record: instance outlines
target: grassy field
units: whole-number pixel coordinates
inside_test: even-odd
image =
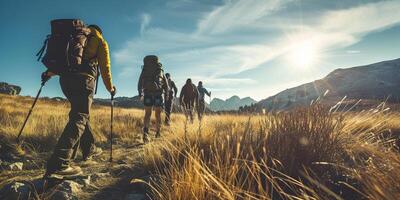
[[[328,108],[317,105],[292,111],[262,115],[209,115],[201,122],[196,121],[192,124],[187,124],[184,117],[176,113],[172,119],[172,126],[163,128],[163,137],[143,146],[137,161],[142,169],[152,176],[149,192],[154,199],[188,200],[193,199],[357,199],[395,199],[400,196],[400,157],[397,145],[400,137],[400,114],[387,109],[382,104],[369,110],[358,112],[349,112],[339,109],[334,112]],[[68,104],[62,102],[39,100],[23,134],[26,143],[23,149],[30,154],[37,155],[51,151],[67,120]],[[3,147],[6,143],[13,142],[32,102],[32,98],[0,95],[0,135]],[[114,116],[114,131],[116,135],[116,143],[123,145],[136,144],[140,141],[143,111],[135,109],[126,109],[116,108]],[[107,148],[109,129],[110,111],[108,107],[94,106],[92,110],[91,123],[99,145]]]

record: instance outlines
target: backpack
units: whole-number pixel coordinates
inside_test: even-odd
[[[197,87],[192,83],[190,84],[185,84],[184,88],[183,86],[181,93],[182,91],[184,95],[184,97],[186,100],[187,101],[194,100],[196,98],[197,94]]]
[[[38,58],[37,60],[42,62],[48,70],[57,74],[61,74],[71,72],[78,72],[79,68],[82,63],[83,52],[85,47],[87,43],[88,37],[90,33],[90,29],[86,27],[83,21],[76,19],[59,19],[51,21],[51,34],[47,36],[43,46],[37,54]],[[42,59],[43,52],[44,54]]]
[[[161,63],[158,62],[158,57],[153,55],[150,55],[145,57],[143,61],[144,63],[143,67],[142,68],[142,75],[143,87],[146,92],[154,93],[161,92],[162,92],[163,88],[163,82],[164,74]]]

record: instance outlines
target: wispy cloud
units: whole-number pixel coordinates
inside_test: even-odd
[[[372,32],[377,32],[398,24],[400,20],[400,1],[381,1],[338,10],[332,10],[321,12],[304,13],[304,20],[299,20],[281,13],[289,5],[295,1],[288,0],[274,0],[270,1],[256,0],[226,0],[224,4],[211,10],[196,21],[196,30],[186,31],[171,30],[148,26],[151,20],[150,14],[142,14],[141,36],[128,41],[123,48],[119,50],[113,55],[117,63],[125,68],[140,66],[142,58],[147,54],[157,54],[172,69],[177,69],[174,76],[182,80],[190,74],[195,74],[204,79],[208,79],[210,83],[217,84],[221,87],[227,87],[231,83],[253,84],[258,80],[250,80],[247,76],[237,80],[227,80],[226,77],[259,67],[273,60],[280,59],[305,42],[313,44],[319,51],[324,52],[334,49],[347,47],[358,42],[366,35]],[[122,70],[122,73],[132,73],[132,70]]]
[[[151,21],[151,15],[146,13],[145,13],[141,15],[140,33],[143,34],[146,29],[149,25]]]
[[[258,20],[278,10],[287,3],[292,0],[271,0],[267,1],[259,0],[238,0],[236,1],[226,1],[224,5],[219,7],[215,9],[211,12],[205,15],[202,20],[199,20],[197,34],[213,34],[222,33],[240,28],[253,23]]]

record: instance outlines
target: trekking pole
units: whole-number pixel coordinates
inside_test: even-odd
[[[26,117],[22,126],[20,130],[16,140],[17,144],[20,144],[20,136],[21,136],[24,129],[28,120],[39,97],[43,87],[44,87],[45,83],[50,79],[46,78],[48,79],[43,79],[39,90],[30,109],[27,116]]]
[[[111,94],[111,118],[110,133],[110,157],[109,162],[111,163],[113,160],[112,154],[113,148],[113,115],[114,99],[114,94]]]

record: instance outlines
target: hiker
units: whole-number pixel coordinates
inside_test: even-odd
[[[145,112],[144,119],[143,138],[143,142],[147,144],[148,140],[149,126],[153,107],[154,107],[156,119],[156,138],[160,137],[161,121],[161,113],[163,106],[163,93],[167,94],[169,90],[168,82],[164,74],[163,70],[162,65],[159,61],[157,56],[153,55],[148,55],[143,59],[144,64],[140,76],[138,83],[138,90],[139,96],[143,99]],[[167,101],[168,95],[164,95]]]
[[[206,88],[203,87],[203,85],[202,81],[199,81],[198,84],[197,89],[199,93],[199,105],[197,106],[198,118],[200,120],[201,120],[203,115],[205,111],[205,95],[211,97],[211,92],[208,92]]]
[[[167,94],[168,96],[168,98],[166,98],[165,107],[165,115],[166,113],[165,119],[165,123],[168,127],[170,124],[170,116],[172,109],[174,96],[176,99],[177,93],[178,91],[176,86],[169,73],[166,73],[165,75],[168,82],[169,88],[169,90]]]
[[[46,54],[43,58],[42,62],[48,67],[48,70],[42,74],[42,78],[48,78],[55,75],[59,75],[61,88],[70,103],[71,107],[69,114],[69,120],[55,147],[54,151],[47,163],[45,176],[43,178],[62,177],[60,178],[82,174],[80,167],[70,165],[71,160],[76,158],[78,149],[82,150],[82,160],[87,161],[96,156],[102,153],[101,148],[95,146],[95,140],[90,125],[90,110],[95,90],[96,78],[98,75],[99,67],[104,84],[106,88],[111,95],[115,95],[116,89],[112,82],[109,48],[107,43],[102,35],[102,31],[99,26],[95,25],[84,26],[82,21],[78,20],[71,22],[59,20],[57,24],[68,23],[69,27],[81,24],[78,31],[87,30],[87,36],[85,32],[87,40],[86,46],[82,45],[82,49],[81,54],[70,59],[82,59],[82,63],[68,66],[69,68],[62,72],[57,70],[52,71],[52,69],[46,65],[46,56],[52,56]],[[48,41],[47,48],[50,49],[56,47]],[[58,66],[59,69],[66,66]],[[52,31],[53,29],[53,20],[52,22]],[[85,35],[79,35],[80,38]]]
[[[187,120],[189,119],[192,124],[193,122],[193,110],[195,105],[198,106],[198,95],[199,97],[198,91],[195,85],[193,84],[191,78],[187,79],[186,84],[182,87],[179,100],[181,105],[183,106],[184,112]]]

